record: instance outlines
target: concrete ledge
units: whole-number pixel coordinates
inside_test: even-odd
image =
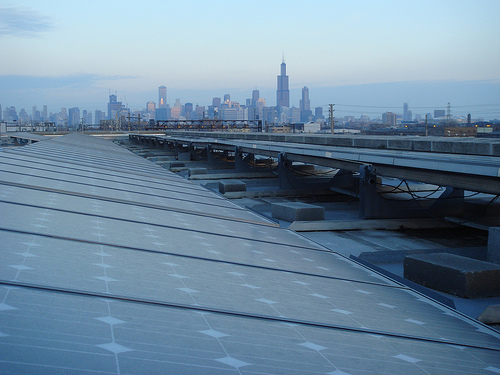
[[[207,168],[189,168],[188,170],[188,174],[189,176],[198,175],[207,174]]]
[[[320,195],[324,196],[335,195],[337,194],[330,190],[316,189],[290,190],[277,190],[255,190],[257,191],[248,190],[245,192],[233,192],[225,193],[223,197],[230,199],[252,198],[283,197],[309,197],[312,195]]]
[[[224,180],[219,182],[219,192],[223,194],[227,192],[233,192],[246,191],[246,183],[243,182],[239,180]]]
[[[427,287],[466,298],[480,298],[494,296],[500,296],[500,265],[467,258],[452,254],[442,253],[417,255],[405,257],[404,264],[404,277],[409,280],[421,285]]]
[[[336,231],[359,230],[391,230],[416,229],[427,229],[450,228],[455,228],[457,225],[446,222],[440,219],[416,218],[414,219],[395,219],[357,220],[327,220],[319,222],[315,221],[311,222],[307,221],[296,222],[291,224],[289,229],[300,232],[315,231]]]
[[[488,261],[493,263],[500,264],[500,227],[490,227],[488,237]]]
[[[303,143],[344,147],[381,148],[400,150],[434,152],[454,153],[476,155],[500,156],[500,139],[478,139],[476,138],[464,139],[456,137],[447,137],[431,136],[427,137],[413,136],[376,136],[340,134],[331,135],[327,134],[291,134],[257,133],[213,132],[193,132],[177,130],[168,131],[168,135],[183,136],[190,137],[196,134],[196,137],[241,139],[280,142]]]
[[[277,176],[271,172],[230,172],[226,173],[217,173],[207,174],[193,175],[188,178],[191,180],[210,180],[229,179],[242,178],[249,179],[272,178],[277,178]]]
[[[368,251],[360,253],[358,257],[360,259],[371,264],[385,264],[398,263],[403,264],[405,257],[417,255],[439,253],[448,253],[483,261],[486,261],[486,257],[487,247],[465,247],[463,248],[447,248],[425,249],[420,249],[404,250]]]
[[[312,205],[300,202],[290,202],[288,203],[275,203],[271,205],[272,211],[272,217],[290,222],[300,221],[324,220],[325,215],[325,211],[324,207]]]
[[[485,324],[500,324],[500,305],[490,305],[484,310],[478,318],[479,321]]]
[[[171,163],[170,161],[170,168],[180,168],[185,167],[185,162],[176,161],[172,161]]]

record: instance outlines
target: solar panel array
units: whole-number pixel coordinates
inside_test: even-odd
[[[0,373],[145,374],[367,374],[372,373],[443,374],[500,373],[500,335],[490,328],[334,252],[233,203],[103,139],[74,134],[0,152]]]

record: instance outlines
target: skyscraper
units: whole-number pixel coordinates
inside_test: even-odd
[[[411,121],[413,116],[412,117],[412,112],[413,111],[409,110],[409,106],[408,103],[405,102],[403,106],[403,120],[406,121]]]
[[[108,112],[108,119],[112,120],[115,119],[121,110],[122,106],[122,102],[118,102],[117,99],[117,95],[109,95]]]
[[[252,97],[251,104],[252,106],[256,106],[256,104],[260,96],[260,94],[259,90],[253,90],[252,93]]]
[[[302,98],[300,101],[300,106],[299,104],[300,112],[300,121],[303,122],[307,122],[312,121],[313,117],[312,110],[311,112],[310,108],[309,89],[305,85],[302,89]]]
[[[80,109],[77,107],[72,107],[74,108],[70,108],[68,114],[68,125],[71,126],[77,127],[79,125],[80,121]]]
[[[319,120],[320,119],[324,119],[323,112],[323,108],[321,107],[316,107],[315,110],[315,121]]]
[[[155,119],[163,121],[168,119],[169,114],[169,110],[167,102],[167,88],[163,85],[158,87],[158,93],[158,108],[156,108],[155,113]]]
[[[105,119],[105,113],[103,111],[95,109],[95,123],[96,125],[100,125],[101,121]]]
[[[382,114],[382,120],[383,124],[391,126],[395,126],[397,121],[397,117],[395,113],[391,112],[386,112]]]
[[[303,111],[309,111],[310,109],[309,88],[308,90],[307,86],[304,86],[302,90],[302,98],[300,101],[300,110]]]
[[[158,88],[159,96],[159,102],[158,100],[159,105],[158,108],[167,108],[167,88],[163,85]]]
[[[286,65],[283,56],[283,60],[281,64],[281,74],[277,78],[277,108],[285,107],[290,107],[289,92],[289,78],[286,74]]]
[[[146,120],[152,120],[156,119],[156,103],[152,101],[148,101],[146,104]]]
[[[221,98],[217,97],[214,97],[212,101],[212,105],[215,107],[219,107],[221,104]]]

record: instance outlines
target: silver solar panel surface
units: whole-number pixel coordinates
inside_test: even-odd
[[[74,134],[0,152],[0,373],[9,374],[316,374],[500,374],[500,335],[490,328],[315,243],[174,174],[106,140]]]

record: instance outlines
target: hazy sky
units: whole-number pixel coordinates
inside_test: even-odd
[[[253,89],[259,89],[268,106],[276,104],[276,81],[283,52],[290,78],[291,105],[299,106],[301,87],[309,86],[312,106],[325,106],[330,103],[361,106],[352,108],[354,112],[383,112],[382,107],[402,107],[403,100],[416,108],[444,108],[449,101],[455,113],[469,111],[468,106],[488,117],[500,117],[500,0],[310,0],[305,2],[266,0],[239,1],[199,0],[186,1],[44,0],[0,1],[0,104],[4,107],[14,105],[18,109],[49,104],[49,111],[59,111],[61,107],[78,106],[82,109],[105,109],[110,89],[133,109],[143,109],[149,99],[158,102],[157,89],[160,85],[168,86],[168,103],[173,104],[176,98],[208,106],[213,97],[231,93],[233,99],[244,104]]]

